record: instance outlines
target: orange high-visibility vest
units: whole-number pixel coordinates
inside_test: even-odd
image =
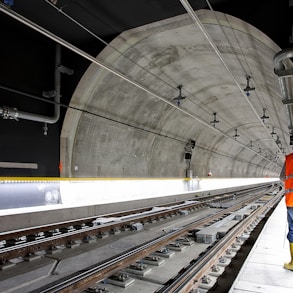
[[[286,174],[285,181],[285,196],[286,206],[289,207],[293,207],[293,153],[292,153],[286,156],[286,171],[285,176]]]

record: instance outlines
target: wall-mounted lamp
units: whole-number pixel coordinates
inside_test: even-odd
[[[184,159],[187,160],[191,160],[192,154],[192,152],[195,147],[195,140],[190,139],[186,144],[185,147],[185,152]]]
[[[188,139],[190,140],[186,143],[185,147],[184,160],[185,160],[187,164],[186,175],[187,178],[192,178],[193,174],[193,172],[191,168],[191,161],[193,150],[195,147],[195,140],[191,139]]]
[[[191,160],[192,155],[193,154],[189,152],[185,152],[185,154],[184,159],[187,160]]]

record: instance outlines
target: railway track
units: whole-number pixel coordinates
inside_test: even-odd
[[[270,201],[261,207],[259,207],[256,211],[240,222],[241,223],[226,234],[226,235],[214,244],[206,254],[196,261],[191,263],[189,267],[187,268],[173,279],[165,286],[156,291],[156,293],[168,293],[172,292],[176,293],[183,292],[191,292],[199,287],[200,281],[204,279],[207,280],[207,276],[212,267],[218,263],[220,257],[222,257],[225,251],[230,248],[235,241],[250,225],[254,225],[255,219],[265,214],[281,200],[282,194],[277,195]]]
[[[104,261],[96,265],[83,270],[82,272],[67,277],[66,279],[39,289],[35,292],[81,292],[97,282],[107,278],[114,273],[147,256],[162,247],[163,247],[181,237],[186,235],[191,231],[199,227],[206,226],[217,221],[239,209],[246,205],[255,201],[263,196],[263,192],[257,195],[253,194],[253,198],[247,199],[238,204],[220,211],[212,215],[207,216],[201,219],[188,224],[174,231],[168,233],[122,253],[110,259]],[[244,220],[214,245],[209,250],[204,256],[191,262],[189,266],[179,272],[181,273],[166,285],[161,288],[158,292],[191,292],[205,275],[209,268],[217,261],[219,257],[252,222],[258,217],[274,206],[280,199],[281,196],[279,192],[278,196],[274,196],[272,200],[258,209],[252,214]]]
[[[0,261],[5,262],[17,257],[22,257],[30,255],[42,250],[46,250],[82,239],[111,231],[117,229],[122,229],[133,224],[138,222],[143,223],[153,221],[173,215],[177,215],[184,210],[198,210],[208,206],[208,204],[226,201],[233,198],[234,194],[223,194],[219,195],[207,196],[179,203],[178,202],[167,205],[160,206],[156,211],[149,208],[129,211],[103,217],[104,220],[116,218],[116,221],[105,222],[102,224],[97,224],[97,217],[93,217],[74,221],[58,223],[51,225],[0,233],[0,243],[3,247],[0,247]],[[240,197],[248,192],[257,192],[261,190],[268,193],[272,186],[243,190],[236,195]]]

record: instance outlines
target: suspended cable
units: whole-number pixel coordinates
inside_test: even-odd
[[[212,47],[224,66],[230,75],[236,85],[242,94],[248,104],[258,120],[265,130],[266,133],[270,136],[270,135],[265,125],[259,116],[259,113],[257,113],[252,104],[244,92],[240,85],[227,65],[223,57],[218,48],[203,25],[197,16],[187,0],[180,0],[183,6],[194,21],[195,24],[199,27],[206,38]],[[280,152],[282,154],[281,150],[277,144],[275,144],[275,145]]]
[[[141,69],[145,71],[156,79],[161,81],[176,90],[176,86],[174,86],[169,83],[160,77],[160,76],[153,73],[149,70],[130,58],[124,53],[120,51],[109,43],[104,40],[86,27],[63,10],[64,7],[59,8],[49,0],[45,0],[45,2],[55,9],[64,16],[80,27],[87,32],[92,36],[101,42],[106,46],[117,52],[117,53],[125,58]],[[167,78],[168,78],[176,84],[174,80],[172,80],[168,75]]]
[[[57,105],[64,108],[73,110],[96,117],[109,121],[135,129],[139,131],[145,132],[159,136],[165,138],[173,140],[184,145],[186,145],[186,141],[181,140],[149,129],[139,127],[139,126],[134,125],[116,120],[117,119],[110,118],[103,115],[99,114],[86,110],[75,107],[51,100],[37,96],[32,94],[28,94],[24,92],[1,85],[0,84],[0,88],[7,91],[26,96],[31,98],[37,100],[50,104]],[[225,154],[220,152],[215,151],[214,149],[205,147],[203,146],[197,145],[197,148],[208,151],[221,156],[224,157],[235,159],[235,157],[233,157],[229,154]],[[261,165],[248,161],[246,161],[253,165],[259,166]]]
[[[142,66],[137,62],[128,57],[127,55],[116,48],[109,43],[104,40],[93,32],[78,21],[63,10],[63,8],[68,5],[64,5],[58,9],[57,5],[52,3],[52,1],[46,0],[44,1],[47,3],[68,19],[70,20],[77,25],[104,44],[104,45],[109,47],[120,55],[122,56],[144,71],[146,72],[158,80],[159,80],[168,86],[172,87],[174,90],[174,86],[169,83],[163,79],[146,68]],[[228,38],[219,22],[218,18],[210,4],[208,0],[206,0],[207,4],[212,12],[213,12],[216,19],[222,31],[230,45],[231,48],[234,49],[233,48]],[[205,113],[209,114],[210,112],[200,106],[192,100],[187,97],[185,97],[188,101],[205,112]],[[162,71],[161,71],[166,77],[175,83],[175,81],[167,75]],[[185,90],[189,95],[193,96],[193,94],[189,92],[189,91],[185,89]],[[242,67],[245,72],[246,72],[243,67],[241,62],[239,59],[239,63]],[[235,33],[230,23],[229,23],[232,30],[235,36]],[[232,128],[232,125],[226,122],[226,124],[230,125],[229,129],[230,128]],[[238,44],[239,44],[239,42],[236,36],[235,37]],[[239,45],[240,48],[242,52],[242,49],[240,45]],[[243,51],[242,54],[245,58]],[[237,58],[237,54],[233,54],[236,56]]]
[[[172,87],[174,89],[175,87],[167,82],[159,76],[155,74],[139,64],[139,63],[129,58],[127,55],[116,48],[109,43],[104,40],[86,27],[78,21],[63,10],[64,6],[60,8],[59,8],[49,0],[45,0],[45,2],[55,9],[64,16],[80,27],[105,45],[109,47],[120,55],[122,56],[137,66],[141,69],[145,71],[152,76],[157,79],[161,81],[168,86]],[[199,106],[200,105],[196,103],[192,100],[187,97],[184,98],[194,105],[196,105],[196,108],[199,108],[205,112],[205,113],[210,114],[210,110],[208,111]],[[188,91],[189,90],[184,89],[184,91],[193,96],[193,94]],[[170,77],[166,75],[168,79],[169,79],[175,83],[175,81],[170,78]],[[232,129],[232,125],[226,122],[226,124],[228,124],[230,129],[231,127]],[[165,75],[165,73],[161,71],[164,75]],[[211,7],[209,3],[207,4]]]
[[[235,50],[236,50],[232,44],[227,34],[224,29],[224,26],[220,24],[219,18],[218,17],[208,0],[206,0],[206,2],[209,8],[212,12],[216,20],[218,25],[233,52],[233,53],[241,67],[244,73],[248,80],[249,82],[250,77],[252,74],[252,72],[246,58],[246,56],[241,45],[233,27],[231,24],[229,19],[225,13],[224,15],[226,20],[229,25],[229,26],[238,46],[246,66],[245,67],[240,59],[240,54],[238,55]],[[261,105],[261,108],[267,108],[266,104],[265,104],[263,96],[261,95],[263,102]],[[256,90],[256,96],[258,96],[258,92]],[[272,138],[269,139],[272,140]],[[232,124],[231,127],[232,129]]]
[[[252,71],[249,64],[247,60],[246,54],[245,54],[241,45],[240,44],[239,39],[232,26],[228,17],[225,15],[226,20],[230,27],[233,35],[240,50],[247,69],[245,69],[242,63],[242,62],[234,50],[234,54],[243,70],[243,71],[247,77],[248,76],[252,75]],[[222,32],[230,46],[232,50],[234,49],[228,37],[223,28],[224,27],[220,25],[220,22],[215,12],[209,2],[209,0],[205,0],[209,8],[213,13],[216,20]],[[258,101],[261,100],[261,106],[262,110],[264,108],[268,109],[268,107],[265,101],[265,99],[260,91],[256,91],[255,93]],[[274,119],[274,115],[271,115],[273,118],[270,119]],[[284,133],[283,136],[284,141],[286,141],[284,138]],[[276,124],[274,121],[274,125]]]
[[[149,70],[145,67],[141,65],[137,62],[128,57],[127,55],[116,48],[109,43],[104,40],[93,32],[78,21],[67,13],[66,13],[63,8],[68,5],[66,5],[59,8],[49,0],[45,0],[45,2],[55,9],[64,16],[70,20],[98,40],[131,62],[138,67],[152,76],[157,80],[159,80],[163,83],[175,90],[177,89],[178,85],[175,80],[174,80],[168,75],[163,71],[161,69],[160,71],[166,78],[173,82],[174,85],[170,84],[159,75],[155,74]],[[191,92],[189,92],[185,87],[183,92],[187,93],[186,100],[195,105],[197,109],[201,109],[203,111],[207,114],[208,114],[212,111],[208,110],[207,110],[200,106],[201,105],[188,97],[192,96],[196,98]]]
[[[11,17],[42,34],[54,41],[62,45],[72,51],[88,60],[97,65],[119,77],[125,81],[131,84],[147,93],[169,105],[180,112],[197,121],[207,127],[227,138],[240,145],[244,148],[256,154],[261,157],[266,161],[271,162],[271,161],[265,157],[259,154],[242,143],[238,141],[236,141],[230,136],[209,124],[209,123],[204,121],[200,118],[177,106],[173,103],[165,98],[162,97],[150,90],[144,86],[126,76],[118,71],[99,61],[95,58],[89,54],[85,52],[54,34],[26,18],[20,15],[14,11],[9,9],[0,3],[0,10]],[[279,165],[272,161],[272,163],[279,167]],[[239,89],[243,92],[241,88],[237,82]],[[184,0],[180,0],[181,2]]]
[[[63,10],[63,8],[68,5],[66,5],[59,8],[49,0],[45,0],[45,2],[55,9],[64,16],[80,27],[105,45],[109,47],[120,55],[122,56],[137,66],[141,69],[146,72],[152,76],[157,80],[159,80],[168,86],[169,86],[174,89],[178,89],[178,85],[176,88],[172,85],[163,79],[158,75],[157,75],[150,71],[146,68],[142,66],[137,62],[129,58],[127,55],[116,48],[109,43],[104,40],[86,27],[78,21]],[[193,96],[194,98],[194,95],[185,88],[184,89],[184,93],[185,91],[188,95],[184,98],[187,100],[191,103],[196,106],[196,109],[200,109],[207,114],[209,114],[212,112],[211,109],[205,109],[199,105],[201,103],[197,103],[193,100],[189,98],[189,96]],[[177,83],[171,78],[171,77],[166,74],[161,70],[160,70],[165,76],[175,84]],[[225,123],[230,126],[227,128],[232,128],[232,125],[225,121]]]

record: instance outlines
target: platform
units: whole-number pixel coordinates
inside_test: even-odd
[[[286,237],[288,229],[286,215],[286,209],[284,197],[278,205],[268,220],[248,256],[232,286],[229,293],[260,293],[258,292],[265,293],[271,292],[286,293],[292,292],[293,284],[293,272],[287,270],[283,268],[284,262],[290,261],[289,244]]]

